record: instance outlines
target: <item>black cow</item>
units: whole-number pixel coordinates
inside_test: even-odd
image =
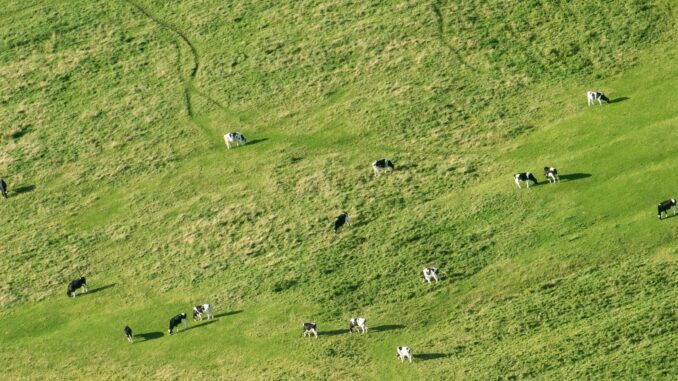
[[[336,234],[340,228],[344,225],[346,224],[351,225],[349,217],[347,213],[345,212],[344,212],[337,217],[336,218],[334,224],[334,230]]]
[[[544,175],[550,183],[554,183],[559,182],[559,178],[558,176],[557,169],[553,167],[544,167]]]
[[[124,332],[127,338],[130,343],[133,343],[133,337],[132,330],[129,326],[125,326],[124,328]]]
[[[610,103],[610,99],[605,96],[602,92],[596,91],[587,91],[587,96],[588,106],[592,105],[596,101],[598,101],[601,106],[603,101]]]
[[[314,335],[317,340],[318,335],[317,331],[317,327],[316,323],[304,323],[303,326],[303,337]]]
[[[185,313],[181,313],[171,318],[169,322],[169,328],[168,330],[170,335],[172,335],[174,331],[174,328],[178,328],[182,322],[185,328],[188,324],[186,319],[187,315]]]
[[[7,189],[7,185],[4,179],[0,178],[0,192],[4,198],[8,198]]]
[[[72,296],[75,298],[78,289],[82,287],[84,290],[84,292],[88,292],[88,289],[85,276],[80,278],[73,281],[69,283],[67,291],[67,296]]]
[[[658,205],[658,217],[661,221],[662,217],[662,213],[666,213],[668,218],[668,211],[672,208],[675,216],[676,214],[676,199],[668,199],[670,200],[663,201],[659,204]]]
[[[530,172],[526,172],[524,173],[518,173],[514,175],[514,179],[515,183],[518,188],[521,188],[520,183],[520,181],[524,181],[526,184],[528,189],[531,183],[532,184],[536,184],[537,180],[535,176]]]
[[[379,175],[381,171],[388,170],[394,170],[394,166],[392,162],[388,159],[381,159],[376,161],[375,161],[372,166],[374,171],[374,174],[378,176]]]

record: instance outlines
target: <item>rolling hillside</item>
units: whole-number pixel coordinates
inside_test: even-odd
[[[678,217],[657,222],[656,203],[678,195],[678,73],[674,0],[614,2],[500,1],[338,1],[252,2],[201,0],[38,1],[0,0],[0,175],[10,186],[9,198],[0,202],[3,253],[0,257],[0,364],[7,379],[176,379],[330,380],[678,379]],[[168,318],[205,301],[214,306],[216,318],[169,337]],[[91,292],[72,300],[63,295],[69,281],[85,275]],[[532,170],[541,182],[528,190],[514,187],[512,174]],[[369,165],[384,156],[394,160],[396,172],[375,178]],[[613,100],[609,105],[586,107],[585,91],[602,90]],[[244,132],[249,144],[227,151],[222,134],[233,131]],[[371,329],[367,335],[349,334],[347,320],[364,315]],[[426,286],[420,277],[423,266],[440,267],[442,283]],[[331,222],[342,211],[348,212],[354,224],[334,235]],[[402,365],[393,355],[398,345],[411,346],[415,363]],[[540,173],[543,166],[557,166],[562,182],[549,186]],[[301,339],[301,324],[318,322],[319,339]],[[136,344],[128,344],[121,330],[127,324],[135,330]]]

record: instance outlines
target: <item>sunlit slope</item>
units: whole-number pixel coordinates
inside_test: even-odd
[[[675,13],[670,2],[620,4],[462,3],[359,3],[227,4],[212,1],[156,2],[60,1],[44,3],[4,2],[0,18],[0,129],[0,175],[10,183],[10,199],[2,200],[3,276],[0,285],[2,347],[0,361],[10,378],[90,378],[358,379],[518,379],[676,378],[676,219],[656,221],[656,203],[678,194],[675,135],[676,114]],[[166,325],[170,317],[204,301],[214,305],[217,318],[169,338]],[[531,169],[541,179],[542,166],[557,166],[563,182],[517,190],[510,175]],[[69,301],[64,294],[68,280],[86,274],[92,293]],[[369,163],[383,156],[395,160],[396,172],[374,179]],[[235,130],[244,132],[251,144],[227,152],[221,135]],[[586,107],[585,91],[589,89],[604,90],[615,102],[601,107]],[[364,336],[347,334],[348,317],[366,316],[372,332]],[[441,268],[442,284],[423,286],[419,273],[428,264]],[[354,225],[337,235],[331,232],[332,218],[345,209]],[[416,363],[401,365],[393,356],[397,345],[412,346]],[[318,321],[320,339],[300,338],[303,321]],[[121,330],[128,323],[136,331],[137,343],[128,345]]]

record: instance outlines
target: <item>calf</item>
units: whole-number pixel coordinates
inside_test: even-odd
[[[88,288],[86,283],[86,279],[85,277],[81,277],[81,278],[71,281],[68,286],[67,291],[67,296],[72,296],[75,298],[78,289],[82,287],[85,293],[88,292]]]
[[[558,176],[557,169],[553,167],[544,167],[544,174],[547,179],[550,183],[554,183],[559,182],[559,178]]]
[[[4,179],[0,178],[0,192],[4,198],[6,198],[8,197],[7,190],[7,185]]]
[[[359,318],[351,318],[349,321],[349,332],[352,333],[353,331],[365,333],[369,330],[366,324],[366,319],[361,317],[357,317]]]
[[[176,327],[178,331],[178,329],[180,324],[183,323],[184,327],[187,327],[188,324],[186,319],[187,315],[185,313],[181,313],[171,318],[169,322],[169,328],[168,330],[170,335],[172,335]]]
[[[203,314],[205,314],[206,315],[208,320],[213,318],[212,310],[210,305],[208,304],[201,304],[203,305],[198,305],[193,308],[193,319],[194,321],[198,320],[202,321],[203,319]],[[195,318],[197,317],[198,319]]]
[[[125,326],[124,328],[124,332],[127,338],[130,343],[133,343],[133,337],[132,330],[129,326]]]
[[[235,142],[238,146],[247,144],[246,143],[246,138],[241,133],[237,132],[232,132],[224,135],[224,139],[228,149],[230,149],[233,143]]]
[[[392,162],[388,159],[382,159],[374,162],[372,165],[374,172],[374,173],[377,177],[379,175],[381,171],[390,171],[394,170],[394,166]]]
[[[430,285],[432,278],[437,283],[439,282],[438,273],[438,269],[434,267],[430,268],[426,267],[423,269],[423,273],[424,281],[427,281]]]
[[[410,348],[405,346],[398,346],[396,352],[397,356],[401,361],[401,363],[404,362],[405,358],[407,358],[411,364],[412,360],[412,354]]]
[[[336,218],[334,224],[334,230],[336,234],[340,228],[346,224],[351,225],[349,217],[347,213],[345,212],[344,212],[337,217]]]
[[[535,176],[530,172],[527,172],[523,173],[518,173],[514,175],[514,181],[517,187],[521,189],[520,182],[520,181],[524,181],[526,184],[528,189],[530,185],[537,184],[537,180]]]
[[[602,92],[594,91],[587,91],[587,97],[588,105],[591,106],[596,101],[598,101],[601,106],[603,101],[610,103],[610,99],[605,96]]]
[[[303,337],[314,335],[317,340],[318,335],[317,331],[317,327],[316,323],[304,323],[303,326]]]
[[[668,218],[668,211],[672,208],[675,216],[676,214],[676,199],[668,199],[670,200],[663,201],[659,204],[658,205],[658,217],[661,221],[662,217],[662,213],[666,213]]]

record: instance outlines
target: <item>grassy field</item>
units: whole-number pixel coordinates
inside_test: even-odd
[[[330,379],[335,380],[678,379],[678,217],[657,222],[656,203],[678,195],[678,73],[674,0],[595,3],[588,1],[301,1],[287,2],[184,1],[0,0],[0,174],[10,185],[10,198],[1,201],[0,357],[3,379]],[[217,320],[195,324],[171,338],[167,333],[168,318],[206,301],[214,306]],[[64,295],[68,281],[85,275],[91,292],[73,300]],[[533,170],[542,182],[528,190],[514,187],[512,173]],[[371,172],[371,161],[391,157],[398,170],[375,179]],[[603,90],[614,102],[605,106],[586,107],[585,90]],[[231,131],[243,131],[250,144],[227,151],[222,136]],[[364,315],[371,329],[367,335],[348,334],[347,319]],[[427,264],[441,268],[441,284],[423,285],[420,272]],[[331,222],[342,210],[349,213],[354,225],[334,235]],[[540,168],[557,166],[563,180],[557,185],[546,184]],[[401,364],[393,353],[398,345],[411,346],[415,363]],[[301,324],[316,320],[320,333],[318,340],[301,338]],[[138,339],[130,346],[121,331],[128,324]]]

